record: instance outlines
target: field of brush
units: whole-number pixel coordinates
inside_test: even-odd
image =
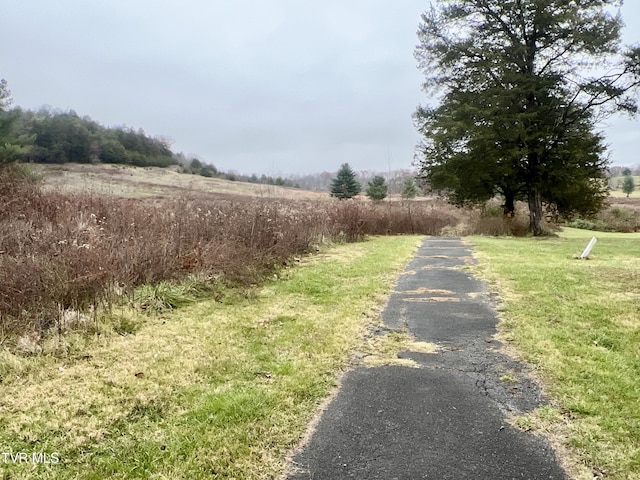
[[[455,209],[436,202],[390,203],[379,205],[365,201],[340,202],[325,195],[322,199],[308,199],[313,193],[281,188],[273,191],[283,197],[255,197],[254,185],[227,182],[224,193],[214,188],[220,181],[209,179],[198,188],[176,187],[176,179],[162,186],[163,195],[129,197],[97,194],[94,188],[77,189],[78,175],[63,176],[65,188],[56,185],[57,177],[45,177],[44,185],[19,178],[11,180],[5,171],[5,179],[0,178],[0,263],[3,273],[0,283],[0,306],[4,344],[32,350],[41,348],[39,340],[67,328],[74,318],[90,316],[95,321],[123,301],[147,308],[164,301],[153,297],[163,286],[188,282],[192,293],[220,290],[231,286],[244,288],[258,284],[297,257],[315,251],[327,244],[358,241],[367,235],[412,233],[437,234],[445,227],[458,224],[461,214]],[[159,173],[153,170],[148,180],[167,177],[192,178],[169,171]],[[95,184],[103,186],[105,177],[111,178],[113,168],[107,167]],[[147,188],[145,184],[133,183],[135,187]],[[165,299],[170,308],[174,301]]]

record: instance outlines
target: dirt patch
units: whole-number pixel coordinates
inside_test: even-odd
[[[432,289],[424,287],[425,288],[421,288],[414,290],[409,290],[400,292],[405,294],[414,295],[422,294],[445,295],[451,295],[455,293],[449,290],[441,289]]]
[[[421,298],[404,298],[403,300],[407,302],[427,302],[425,303],[434,302],[459,302],[463,300],[458,297],[423,297]]]

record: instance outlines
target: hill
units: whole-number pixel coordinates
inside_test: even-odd
[[[174,197],[182,195],[200,195],[227,198],[253,197],[278,198],[308,200],[326,199],[330,196],[325,192],[315,192],[288,187],[250,183],[205,177],[198,175],[179,173],[177,167],[162,168],[156,167],[141,167],[107,164],[85,164],[67,163],[56,165],[34,165],[35,170],[42,174],[45,190],[81,193],[89,193],[130,198],[159,197]]]
[[[157,167],[137,167],[125,165],[101,164],[85,164],[67,163],[65,164],[36,164],[33,168],[44,176],[43,183],[45,190],[66,192],[85,193],[131,198],[164,198],[185,195],[202,195],[217,198],[274,198],[298,200],[320,200],[329,198],[329,193],[282,186],[228,180],[178,172],[180,167],[161,168]],[[608,202],[613,205],[622,205],[633,210],[640,210],[640,187],[627,198],[619,189],[611,191]],[[389,199],[396,199],[397,195],[391,195]],[[640,186],[640,178],[636,184]]]

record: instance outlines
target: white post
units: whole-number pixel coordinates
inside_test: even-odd
[[[580,257],[582,259],[584,259],[588,257],[592,249],[596,243],[597,241],[596,237],[592,237],[592,238],[585,249],[584,250]]]

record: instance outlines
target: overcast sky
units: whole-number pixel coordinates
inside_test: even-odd
[[[194,155],[225,170],[272,175],[334,171],[345,161],[358,170],[410,168],[418,137],[410,118],[417,105],[428,100],[420,89],[421,77],[413,57],[420,14],[428,8],[429,0],[3,0],[0,9],[0,78],[7,79],[16,105],[33,110],[43,105],[74,110],[107,126],[124,125],[172,139],[174,151]],[[640,165],[640,122],[620,119],[611,122],[606,131],[614,165]],[[640,0],[627,0],[622,10],[626,42],[640,42]]]

